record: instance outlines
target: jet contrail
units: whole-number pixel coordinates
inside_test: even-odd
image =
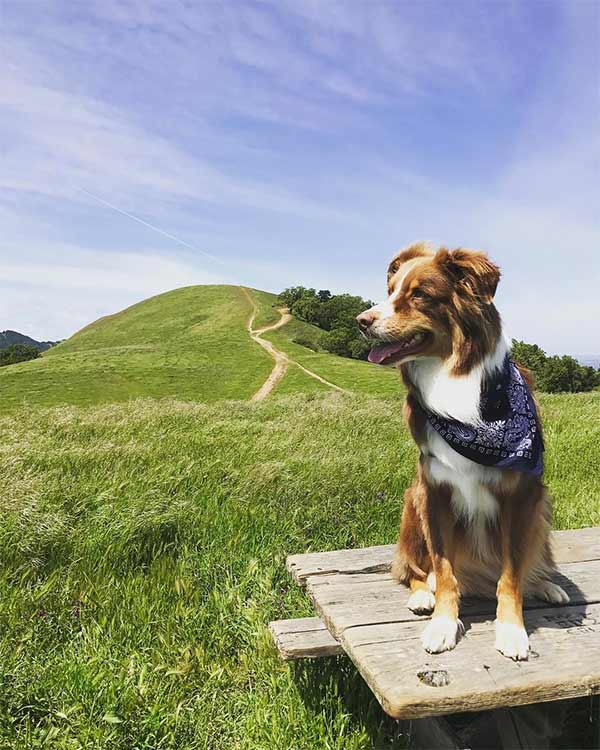
[[[105,205],[137,222],[190,249],[203,255],[213,261],[221,265],[227,265],[223,260],[194,246],[174,235],[124,210],[96,195],[82,188],[75,187],[76,190],[83,193]]]

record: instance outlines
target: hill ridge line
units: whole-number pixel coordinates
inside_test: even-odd
[[[346,390],[329,381],[300,364],[278,349],[269,341],[261,338],[262,334],[278,329],[288,323],[293,318],[286,307],[278,308],[281,318],[274,324],[257,329],[253,327],[258,309],[255,301],[250,293],[244,286],[240,288],[246,296],[252,307],[250,316],[248,320],[247,327],[250,337],[271,355],[275,361],[275,365],[267,379],[259,389],[253,395],[250,400],[255,401],[263,400],[270,393],[285,374],[290,364],[294,364],[311,377],[331,388],[345,393]]]

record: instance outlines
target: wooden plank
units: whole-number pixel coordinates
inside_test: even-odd
[[[288,660],[303,658],[315,658],[334,655],[339,655],[344,653],[342,646],[329,632],[326,626],[319,617],[305,618],[272,621],[269,627],[279,653],[283,659]]]
[[[397,622],[348,628],[342,634],[341,643],[388,714],[397,719],[419,718],[462,711],[475,711],[591,695],[600,693],[600,603],[587,605],[529,610],[526,614],[526,626],[530,636],[531,652],[528,662],[515,662],[502,656],[494,647],[494,627],[491,619],[465,618],[466,634],[453,651],[435,655],[426,653],[419,642],[423,624],[416,622]]]
[[[557,563],[561,563],[596,560],[600,559],[600,527],[589,527],[584,529],[552,531],[552,540],[554,556]]]
[[[410,592],[406,587],[395,582],[389,573],[374,574],[342,574],[310,577],[307,581],[307,591],[317,611],[334,637],[339,639],[346,629],[360,626],[394,622],[410,622],[426,620],[429,615],[416,615],[406,607]],[[600,560],[588,562],[569,563],[558,566],[558,574],[553,578],[569,595],[572,605],[600,602]],[[496,599],[479,599],[465,597],[461,603],[461,617],[474,617],[478,615],[493,615],[496,607]],[[526,598],[525,609],[538,609],[548,607],[548,603],[534,598]]]
[[[334,573],[362,573],[377,572],[389,570],[393,556],[394,545],[383,545],[358,549],[340,550],[328,552],[310,553],[291,555],[287,557],[286,563],[288,571],[299,584],[303,585],[308,577],[318,575],[324,575]]]
[[[514,662],[495,651],[493,620],[496,601],[465,598],[461,604],[461,616],[467,631],[455,650],[436,655],[426,653],[419,641],[427,616],[413,614],[406,606],[409,591],[392,579],[388,569],[394,546],[290,556],[287,566],[298,581],[306,584],[308,593],[323,621],[306,617],[304,626],[290,620],[277,631],[287,658],[320,655],[319,648],[342,650],[352,659],[385,710],[396,719],[414,719],[464,711],[477,711],[600,694],[600,529],[587,529],[553,533],[558,569],[555,579],[570,595],[570,605],[554,607],[533,598],[526,601],[526,624],[530,637],[531,654],[527,662]],[[323,622],[333,635],[327,636]]]
[[[275,621],[269,625],[277,647],[284,659],[307,658],[342,654],[343,649],[339,642],[329,633],[328,626],[338,638],[346,628],[388,622],[411,622],[429,619],[427,615],[415,615],[406,606],[409,593],[405,587],[397,584],[390,575],[385,574],[357,574],[316,577],[308,581],[308,590],[317,610],[325,620],[316,617]],[[600,563],[576,563],[561,566],[560,576],[556,579],[570,595],[572,605],[600,601]],[[461,617],[473,617],[477,615],[493,615],[496,601],[464,598],[461,607]],[[534,599],[526,599],[525,609],[546,608],[547,603]]]
[[[337,573],[356,574],[388,571],[392,561],[395,545],[383,545],[365,548],[290,555],[287,559],[287,569],[297,582],[304,585],[308,577]],[[556,562],[561,563],[575,562],[600,559],[600,526],[582,529],[555,531],[551,533]]]

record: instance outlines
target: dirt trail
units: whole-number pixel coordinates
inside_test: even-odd
[[[292,316],[286,308],[278,308],[282,318],[274,324],[257,329],[253,327],[257,312],[257,307],[255,302],[248,290],[242,287],[241,289],[248,299],[252,306],[252,311],[247,324],[248,332],[252,339],[266,350],[275,359],[275,365],[269,376],[257,392],[251,397],[251,401],[258,401],[263,399],[269,394],[284,375],[290,364],[294,364],[308,375],[331,388],[345,393],[345,390],[330,382],[313,372],[296,361],[291,359],[284,353],[280,351],[269,341],[261,338],[262,334],[280,328],[291,320]]]

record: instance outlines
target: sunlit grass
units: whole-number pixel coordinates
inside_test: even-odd
[[[73,407],[18,412],[0,419],[0,558],[0,674],[0,748],[292,748],[361,749],[403,746],[392,738],[397,732],[348,662],[342,659],[290,667],[277,660],[266,627],[271,618],[310,615],[308,602],[284,571],[284,557],[289,553],[393,542],[404,490],[413,475],[416,452],[404,426],[397,400],[327,393],[269,399],[259,404],[231,401],[210,405],[148,400],[84,409]],[[600,462],[600,394],[542,397],[547,437],[548,482],[556,500],[556,526],[571,527],[599,524]]]

